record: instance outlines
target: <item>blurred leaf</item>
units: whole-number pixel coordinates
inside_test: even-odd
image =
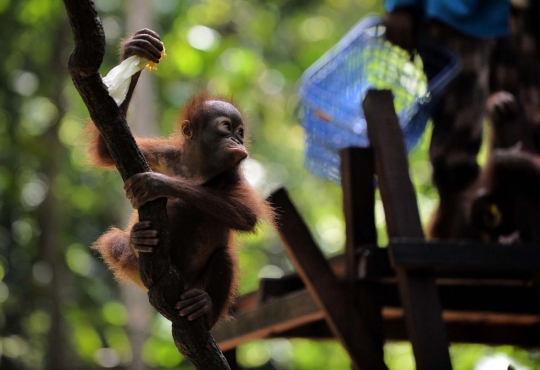
[[[114,325],[121,326],[125,325],[128,320],[128,315],[126,310],[124,306],[119,302],[109,301],[103,305],[102,312],[104,318],[108,322]]]

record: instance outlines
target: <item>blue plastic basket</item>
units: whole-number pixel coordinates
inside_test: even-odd
[[[339,150],[346,147],[369,147],[365,118],[360,105],[368,89],[392,89],[394,96],[394,103],[405,135],[406,145],[409,150],[417,143],[425,129],[427,121],[433,112],[437,102],[446,87],[459,71],[460,67],[459,59],[451,52],[432,41],[423,39],[418,42],[419,55],[412,62],[408,53],[385,40],[385,30],[380,17],[370,16],[362,20],[351,29],[340,42],[318,60],[303,74],[300,89],[302,114],[302,124],[305,130],[306,146],[306,167],[316,175],[336,182],[340,182],[340,165]]]

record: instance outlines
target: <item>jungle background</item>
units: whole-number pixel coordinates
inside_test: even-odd
[[[83,131],[89,115],[68,75],[67,63],[74,41],[61,0],[0,0],[0,33],[4,41],[0,61],[0,369],[192,369],[191,364],[180,356],[171,339],[170,324],[150,307],[145,293],[131,286],[119,286],[89,246],[111,225],[123,226],[131,210],[123,192],[118,172],[98,170],[87,165]],[[237,0],[95,0],[107,37],[107,53],[101,71],[104,76],[118,61],[118,42],[142,26],[158,30],[169,53],[155,72],[144,74],[128,118],[134,132],[140,136],[167,135],[172,131],[180,107],[192,93],[203,88],[233,96],[247,114],[251,130],[251,158],[244,164],[248,178],[264,195],[282,185],[287,187],[326,256],[342,253],[345,235],[340,187],[309,174],[303,167],[303,132],[296,119],[297,83],[303,71],[326,51],[359,19],[370,12],[383,13],[381,0],[281,0],[259,1]],[[348,356],[338,343],[275,339],[248,343],[238,348],[238,362],[246,369],[350,369]],[[294,270],[275,234],[266,228],[256,236],[243,238],[240,249],[242,273],[240,294],[257,289],[259,277],[278,277]],[[452,345],[451,354],[455,369],[505,369],[509,361],[519,369],[540,369],[540,353],[509,347],[490,347],[478,345]],[[427,222],[438,198],[430,181],[431,170],[427,157],[427,142],[425,138],[410,155],[411,169],[423,222]],[[389,368],[403,370],[415,368],[409,343],[388,343],[385,348]],[[386,243],[382,205],[378,199],[376,207],[380,244]]]

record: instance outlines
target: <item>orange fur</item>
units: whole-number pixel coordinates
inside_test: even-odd
[[[197,166],[188,161],[181,164],[180,158],[184,155],[184,143],[181,132],[176,132],[168,139],[136,139],[143,154],[154,172],[158,172],[173,178],[179,193],[178,199],[169,200],[167,204],[171,238],[171,261],[181,270],[187,290],[195,288],[205,290],[211,297],[217,318],[226,315],[234,298],[238,284],[238,258],[234,243],[233,232],[254,232],[258,220],[264,220],[273,226],[274,212],[271,206],[257,194],[240,173],[239,165],[229,172],[218,175],[202,185],[184,176],[187,166]],[[130,233],[134,224],[138,222],[138,217],[135,213],[130,223],[124,231],[112,228],[94,243],[93,248],[99,252],[119,281],[131,281],[143,287],[138,270],[138,255],[130,245]],[[195,126],[205,124],[204,101],[224,99],[203,93],[190,100],[182,111],[181,117],[190,121]],[[95,129],[89,129],[91,136],[89,152],[93,165],[110,167],[114,164],[103,139]]]

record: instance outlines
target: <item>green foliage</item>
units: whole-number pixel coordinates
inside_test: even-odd
[[[155,367],[160,367],[168,369],[173,368],[178,368],[178,365],[182,362],[182,358],[172,340],[168,340],[157,338],[152,338],[146,342],[143,352],[143,357],[148,364]]]
[[[134,356],[126,329],[130,307],[125,307],[111,274],[90,249],[90,244],[112,224],[123,225],[127,207],[118,173],[94,170],[86,163],[83,131],[88,113],[67,75],[67,62],[73,43],[62,2],[53,0],[0,0],[0,33],[4,35],[4,51],[0,56],[0,369],[44,369],[51,360],[49,354],[67,352],[71,368],[125,367]],[[329,256],[343,252],[344,236],[341,191],[339,187],[314,177],[303,168],[303,133],[296,120],[296,85],[302,72],[326,51],[363,15],[383,9],[379,0],[260,1],[234,0],[148,0],[152,3],[158,26],[169,55],[154,73],[158,89],[157,108],[162,135],[168,135],[173,130],[179,108],[193,92],[206,88],[218,93],[232,95],[246,113],[250,121],[251,159],[245,166],[256,186],[265,195],[279,186],[286,186],[322,249]],[[243,367],[253,369],[350,369],[349,357],[338,343],[283,339],[251,342],[239,347],[238,360]],[[264,227],[258,235],[240,238],[241,294],[257,289],[259,277],[278,277],[293,270],[277,236]],[[156,316],[142,353],[145,363],[157,369],[191,369],[189,362],[181,358],[172,341],[170,323]],[[483,356],[508,355],[516,368],[540,366],[539,354],[508,347],[452,346],[455,369],[471,369]],[[102,69],[103,75],[117,63],[117,43],[125,34],[124,0],[96,0],[97,8],[104,22],[108,45]],[[428,140],[424,139],[411,154],[411,173],[416,187],[423,222],[427,222],[438,198],[430,182],[430,168],[427,157]],[[409,344],[388,344],[386,348],[386,360],[391,369],[413,369],[413,359]],[[378,198],[376,208],[380,245],[386,244],[382,205]],[[60,328],[64,335],[54,336]]]

